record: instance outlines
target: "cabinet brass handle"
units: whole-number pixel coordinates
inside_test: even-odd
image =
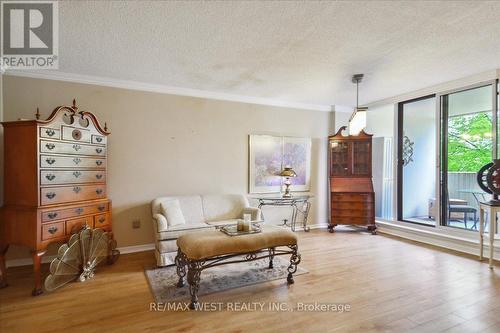
[[[52,158],[47,158],[46,161],[49,165],[53,165],[51,164],[55,163],[56,160]]]
[[[50,181],[54,180],[56,177],[54,174],[48,174],[44,177]]]
[[[101,166],[103,162],[104,161],[98,160],[97,159],[96,164],[99,166]]]
[[[51,212],[46,215],[50,218],[48,219],[53,219],[57,217],[58,215],[58,213],[56,212]]]
[[[55,148],[55,145],[51,143],[48,143],[45,145],[47,149],[51,150]]]
[[[74,174],[73,175],[77,178],[81,175],[81,172],[77,171],[76,171],[72,173]]]
[[[103,141],[103,138],[101,137],[96,137],[96,141],[99,143]]]
[[[81,149],[81,146],[77,144],[75,144],[72,146],[75,151],[77,151]]]
[[[75,158],[73,159],[74,163],[78,165],[81,161],[81,159],[79,158]]]
[[[101,189],[96,189],[95,193],[96,191],[96,195],[97,193],[99,195],[103,193],[103,190]]]
[[[81,191],[81,187],[77,186],[76,185],[73,189],[73,190],[75,193],[79,193]]]
[[[45,131],[48,136],[51,137],[55,134],[55,131],[51,129],[48,129]]]
[[[78,214],[79,214],[83,213],[84,209],[82,208],[78,208],[74,211]]]
[[[100,154],[101,152],[102,154],[103,149],[101,148],[97,148],[95,149],[96,153]]]
[[[102,206],[98,206],[98,210],[102,212],[103,211],[105,210],[105,206],[103,204]]]
[[[53,235],[54,234],[58,231],[58,228],[54,226],[52,226],[48,228],[48,232]]]
[[[100,217],[98,221],[100,223],[102,223],[106,220],[105,217]]]
[[[56,193],[52,192],[48,192],[46,195],[47,198],[49,199],[53,199],[56,195]]]
[[[100,180],[101,178],[102,180],[103,175],[101,174],[96,174],[96,178]]]

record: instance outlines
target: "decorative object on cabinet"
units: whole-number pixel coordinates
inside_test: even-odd
[[[281,196],[284,198],[289,198],[292,196],[290,192],[290,187],[291,183],[290,178],[297,177],[297,175],[294,170],[290,167],[286,167],[281,171],[280,176],[285,178],[284,184],[285,186],[285,193]]]
[[[368,226],[368,230],[376,234],[375,215],[375,202],[371,171],[372,165],[371,147],[372,143],[372,135],[366,133],[362,130],[359,135],[355,136],[350,135],[346,136],[342,136],[342,131],[347,130],[346,126],[342,126],[335,135],[329,137],[329,175],[331,214],[330,222],[328,227],[330,232],[334,232],[334,227],[338,225],[364,225]]]
[[[27,120],[4,122],[4,171],[5,177],[4,188],[5,202],[0,211],[0,285],[5,287],[5,255],[10,244],[22,245],[31,249],[34,266],[35,286],[32,295],[42,294],[42,281],[40,269],[41,259],[50,243],[67,241],[73,233],[77,232],[85,225],[91,228],[100,228],[108,232],[112,244],[111,201],[107,198],[106,183],[107,139],[108,133],[106,123],[103,129],[93,113],[78,110],[74,99],[72,106],[58,106],[45,121],[39,119],[39,112],[37,108],[37,120]],[[109,247],[109,261],[113,261],[112,247]]]
[[[292,165],[297,176],[290,181],[295,191],[309,191],[310,187],[311,138],[288,137],[265,135],[249,135],[249,193],[279,193],[283,184],[283,180],[280,174],[283,167]]]
[[[50,265],[50,273],[45,280],[44,286],[46,291],[53,291],[67,284],[67,283],[78,279],[81,283],[89,279],[93,278],[97,265],[102,261],[107,258],[113,261],[119,256],[119,252],[115,249],[117,244],[109,237],[109,233],[101,229],[93,229],[89,228],[85,225],[80,232],[71,236],[67,244],[64,244],[59,248],[57,258],[53,259]],[[110,252],[113,258],[108,258]]]

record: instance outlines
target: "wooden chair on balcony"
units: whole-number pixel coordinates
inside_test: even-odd
[[[468,229],[467,224],[469,214],[473,213],[473,218],[474,224],[472,228],[477,230],[477,210],[474,206],[466,205],[456,205],[450,204],[449,196],[448,195],[447,190],[446,193],[446,197],[448,205],[448,220],[452,219],[451,218],[451,214],[454,213],[463,213],[464,217],[463,222],[464,220],[465,229]]]

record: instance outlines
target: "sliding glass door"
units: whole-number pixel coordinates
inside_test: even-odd
[[[496,154],[495,143],[497,113],[495,105],[496,93],[496,82],[446,94],[440,96],[441,122],[441,204],[442,210],[441,225],[449,226],[474,231],[478,231],[479,207],[479,201],[489,200],[489,196],[478,187],[476,179],[476,174],[483,165],[492,161]]]

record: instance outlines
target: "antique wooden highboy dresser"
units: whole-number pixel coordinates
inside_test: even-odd
[[[24,120],[1,123],[4,127],[4,199],[4,205],[1,209],[0,232],[0,286],[6,286],[5,275],[5,255],[10,244],[23,245],[29,247],[32,252],[35,277],[34,295],[42,294],[42,285],[40,269],[41,259],[50,243],[67,241],[71,234],[78,231],[85,225],[94,228],[101,228],[111,232],[111,201],[107,198],[106,185],[107,127],[102,128],[97,119],[92,113],[78,110],[74,100],[73,105],[57,107],[46,121],[40,120],[38,111],[35,120]]]

